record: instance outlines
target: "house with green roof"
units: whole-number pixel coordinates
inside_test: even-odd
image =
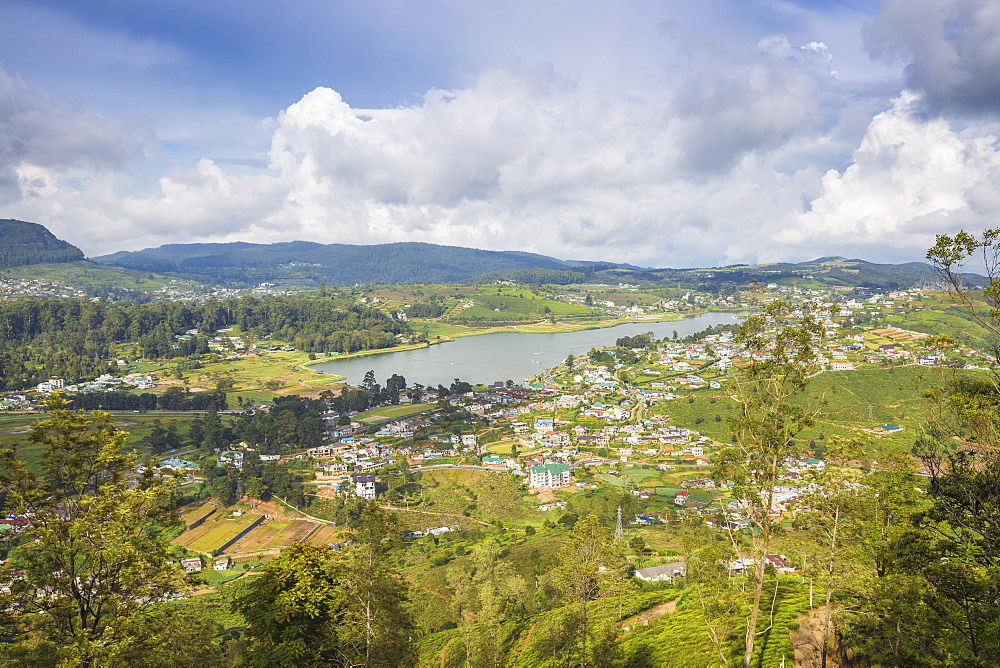
[[[531,487],[559,487],[570,484],[572,479],[570,466],[564,464],[550,463],[551,464],[537,465],[530,467],[529,474],[529,483]]]

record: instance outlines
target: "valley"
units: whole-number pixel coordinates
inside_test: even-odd
[[[996,360],[989,351],[991,332],[944,292],[924,288],[824,287],[797,275],[716,289],[638,283],[520,284],[504,278],[487,283],[320,287],[272,285],[218,292],[176,279],[151,274],[130,279],[149,296],[134,302],[113,267],[102,277],[118,285],[93,302],[77,272],[70,261],[47,278],[7,277],[11,292],[0,306],[8,364],[0,415],[0,438],[27,473],[6,483],[13,493],[33,475],[55,476],[44,431],[74,418],[120,430],[123,459],[181,504],[163,535],[172,573],[188,572],[162,609],[206,616],[222,627],[204,642],[238,652],[234,639],[257,624],[253,599],[283,576],[287,586],[324,564],[363,571],[361,555],[379,555],[367,596],[406,592],[393,614],[412,639],[402,651],[417,665],[464,665],[471,655],[511,665],[559,665],[581,654],[583,640],[617,656],[612,665],[711,665],[718,660],[736,662],[744,647],[735,631],[749,623],[753,582],[765,587],[768,616],[752,651],[760,665],[816,665],[826,625],[815,620],[825,606],[863,606],[882,576],[871,570],[891,543],[905,539],[912,513],[933,512],[942,463],[926,449],[959,395],[987,402]],[[30,514],[11,512],[0,550],[16,566],[8,590],[24,586],[18,543],[32,532]],[[836,643],[877,655],[854,635],[870,621],[844,613],[835,618]],[[826,530],[844,517],[835,545]],[[315,584],[332,596],[343,583]],[[580,614],[588,615],[591,631],[579,631]],[[588,573],[583,597],[574,578]]]

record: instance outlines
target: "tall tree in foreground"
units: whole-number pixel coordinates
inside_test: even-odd
[[[261,574],[249,582],[232,604],[246,619],[250,650],[247,660],[249,666],[401,666],[410,663],[410,633],[414,624],[404,607],[409,587],[386,566],[388,552],[398,545],[400,532],[395,516],[369,502],[362,511],[358,529],[351,534],[353,544],[339,551],[327,546],[296,545],[288,549],[262,569]]]
[[[628,580],[628,563],[623,554],[622,545],[614,539],[612,531],[599,525],[595,515],[589,515],[577,521],[560,551],[559,564],[553,574],[555,586],[562,594],[567,603],[563,639],[573,650],[562,654],[569,656],[576,654],[580,666],[599,665],[610,660],[616,635],[610,629],[598,626],[592,618],[590,602],[621,593]]]
[[[448,581],[454,591],[453,604],[458,617],[458,625],[463,634],[466,653],[466,663],[471,666],[503,666],[505,646],[511,631],[511,622],[524,612],[523,599],[527,589],[527,583],[523,577],[515,572],[514,567],[502,558],[503,548],[495,539],[488,539],[479,544],[469,559],[451,566],[448,573]]]
[[[736,446],[720,454],[712,474],[717,482],[730,484],[730,495],[741,503],[758,534],[753,556],[756,560],[754,593],[745,638],[744,666],[750,667],[756,638],[765,576],[766,559],[774,531],[772,505],[785,457],[802,455],[802,448],[794,443],[795,437],[812,422],[812,413],[802,405],[791,401],[792,396],[805,387],[809,374],[817,369],[815,346],[822,343],[825,329],[808,313],[796,314],[783,302],[772,302],[759,314],[750,317],[741,325],[737,340],[750,353],[751,361],[741,369],[732,382],[731,399],[736,403],[736,415],[729,422],[737,441]]]
[[[174,522],[171,488],[148,469],[139,468],[136,454],[121,451],[127,434],[111,423],[108,413],[96,412],[88,415],[66,411],[66,401],[57,396],[48,401],[52,416],[31,426],[30,442],[44,447],[38,475],[10,449],[0,453],[0,487],[7,489],[7,509],[30,517],[31,523],[11,557],[11,565],[24,573],[24,579],[14,583],[11,594],[0,601],[0,611],[20,611],[7,621],[14,626],[18,654],[29,664],[32,657],[49,662],[84,666],[113,664],[135,639],[130,635],[157,604],[178,590],[180,571],[170,563],[164,531]]]
[[[340,577],[341,596],[344,612],[342,616],[340,633],[346,646],[354,657],[353,662],[364,666],[396,666],[405,664],[409,658],[413,621],[404,606],[408,598],[408,586],[388,565],[390,551],[401,549],[402,526],[395,514],[369,502],[362,510],[357,529],[351,533],[354,544],[336,564]]]

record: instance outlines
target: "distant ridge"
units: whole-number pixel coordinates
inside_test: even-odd
[[[44,263],[61,263],[78,261],[84,259],[84,253],[78,248],[57,238],[43,226],[39,224],[10,219],[0,219],[0,269]]]
[[[374,245],[322,244],[313,242],[295,241],[275,244],[174,244],[132,252],[121,252],[92,259],[97,262],[129,268],[215,278],[273,279],[289,273],[306,274],[334,284],[379,283],[426,283],[463,281],[482,274],[538,268],[568,271],[581,265],[537,254],[511,251],[492,251],[414,242],[404,242]]]
[[[753,265],[734,265],[712,269],[673,270],[667,269],[653,270],[658,275],[697,274],[709,280],[742,283],[754,280],[769,283],[809,282],[829,287],[838,286],[884,289],[901,289],[917,286],[932,286],[940,282],[941,277],[931,265],[921,262],[913,262],[898,264],[882,264],[836,256],[828,256],[800,263],[772,263]],[[966,273],[962,277],[971,284],[988,282],[987,278],[978,274]]]
[[[565,260],[521,251],[493,251],[415,242],[404,242],[370,245],[330,244],[302,241],[291,242],[260,244],[246,242],[174,244],[93,258],[96,262],[132,269],[171,274],[202,281],[239,283],[297,281],[304,284],[421,283],[510,280],[529,284],[625,283],[704,290],[727,289],[752,282],[821,287],[869,288],[879,290],[903,289],[915,286],[934,287],[941,278],[928,263],[882,264],[830,255],[802,263],[773,263],[689,269],[645,268],[610,262]],[[986,277],[967,273],[964,278],[972,285],[986,283]]]

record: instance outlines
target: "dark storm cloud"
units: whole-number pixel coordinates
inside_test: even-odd
[[[875,57],[901,57],[906,60],[905,75],[909,87],[923,93],[926,104],[935,112],[1000,113],[1000,4],[995,0],[886,0],[879,15],[868,27],[866,38],[870,50]]]

